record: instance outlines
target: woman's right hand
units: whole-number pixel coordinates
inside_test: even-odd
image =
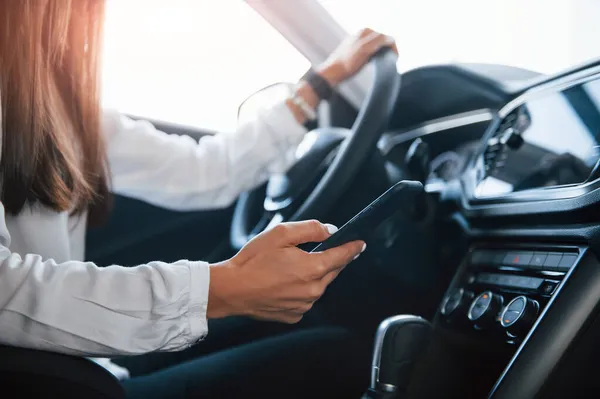
[[[302,317],[322,295],[329,284],[334,280],[344,267],[359,255],[365,248],[364,242],[360,241],[351,242],[319,253],[308,253],[296,247],[303,243],[324,241],[337,229],[333,226],[312,221],[284,223],[262,233],[249,242],[244,248],[230,260],[210,266],[210,282],[207,318],[217,318],[235,315],[242,315],[262,319],[291,323],[299,322]]]

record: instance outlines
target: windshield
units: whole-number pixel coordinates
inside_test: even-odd
[[[504,64],[546,73],[553,73],[595,57],[599,56],[600,26],[597,22],[597,17],[600,13],[600,1],[591,0],[412,0],[320,0],[322,4],[347,31],[354,32],[366,26],[395,36],[400,52],[399,69],[403,71],[424,65],[455,62]]]

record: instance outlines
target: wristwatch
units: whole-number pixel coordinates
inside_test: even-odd
[[[331,98],[333,94],[333,90],[331,86],[328,81],[315,71],[311,69],[304,75],[302,79],[310,86],[321,100],[327,100]]]

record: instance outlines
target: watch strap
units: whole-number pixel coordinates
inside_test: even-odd
[[[314,91],[321,100],[327,100],[331,98],[333,94],[333,90],[331,86],[328,81],[319,74],[313,70],[309,70],[304,76],[302,80],[309,84]]]

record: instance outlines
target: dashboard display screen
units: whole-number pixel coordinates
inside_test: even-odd
[[[600,159],[600,80],[593,80],[563,90],[535,97],[521,105],[504,118],[494,135],[489,138],[482,160],[485,170],[484,177],[477,186],[475,194],[478,198],[495,196],[535,188],[560,186],[578,184],[586,181]]]

